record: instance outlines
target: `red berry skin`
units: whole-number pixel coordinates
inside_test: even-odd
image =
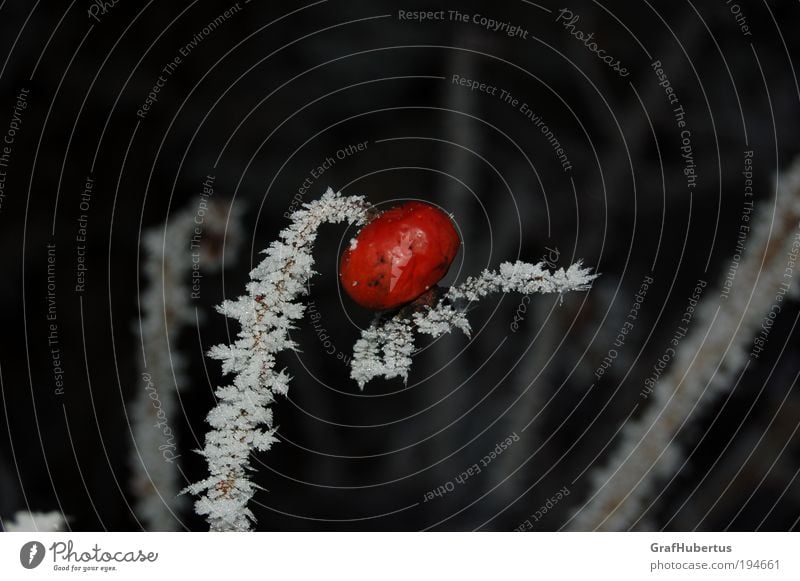
[[[347,294],[358,304],[368,309],[385,310],[396,308],[414,300],[423,294],[445,276],[459,249],[460,238],[449,216],[431,204],[413,201],[390,209],[367,224],[358,234],[341,256],[340,265],[340,281]]]

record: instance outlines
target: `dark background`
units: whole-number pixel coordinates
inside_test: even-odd
[[[281,442],[256,460],[258,530],[512,530],[565,485],[571,492],[534,530],[558,530],[590,492],[588,464],[602,465],[649,372],[671,335],[697,279],[720,281],[734,248],[741,206],[743,151],[754,151],[756,208],[769,212],[775,176],[799,151],[797,67],[800,3],[741,1],[752,36],[744,36],[725,2],[571,3],[581,30],[595,32],[599,45],[626,64],[631,76],[619,77],[555,22],[556,4],[458,2],[458,9],[518,24],[530,32],[526,41],[468,23],[399,21],[398,10],[453,8],[453,4],[329,1],[312,4],[251,1],[200,43],[173,73],[145,120],[135,115],[165,65],[230,3],[214,1],[142,3],[122,0],[96,22],[88,17],[89,1],[36,3],[11,0],[0,3],[0,132],[5,131],[20,88],[30,89],[29,105],[15,142],[0,218],[0,374],[3,412],[0,420],[0,517],[27,509],[64,511],[73,530],[139,530],[131,509],[125,405],[141,387],[137,366],[137,294],[143,285],[139,247],[142,229],[160,225],[195,198],[207,174],[215,174],[217,195],[246,206],[242,251],[225,274],[205,278],[198,308],[208,313],[201,329],[187,329],[175,346],[189,361],[189,384],[178,419],[184,473],[191,482],[205,476],[205,465],[197,454],[221,368],[201,352],[236,332],[211,307],[242,292],[258,253],[289,223],[283,215],[311,168],[349,144],[368,141],[368,150],[336,163],[304,197],[313,200],[328,187],[366,195],[375,205],[406,198],[428,199],[451,211],[464,236],[464,252],[452,271],[460,278],[517,258],[535,262],[555,247],[562,267],[581,257],[603,275],[588,294],[533,297],[517,333],[510,330],[521,297],[493,296],[470,312],[475,338],[448,335],[416,356],[409,381],[373,381],[361,394],[341,361],[328,355],[308,325],[295,333],[303,353],[284,353],[281,362],[294,375],[288,398],[273,406]],[[758,365],[749,368],[732,396],[712,403],[680,435],[692,446],[705,434],[703,444],[644,517],[642,527],[678,530],[790,530],[800,518],[798,424],[796,302],[785,306]],[[320,237],[312,296],[337,350],[347,354],[371,316],[339,295],[336,276],[337,249],[351,232],[329,227]],[[47,339],[46,244],[57,243],[57,304],[66,384],[64,396],[55,395]],[[691,197],[686,187],[675,121],[650,63],[660,59],[687,113],[699,178]],[[518,111],[494,97],[451,84],[453,73],[507,89],[541,115],[567,153],[573,169],[564,172],[545,136]],[[607,375],[586,394],[644,276],[655,277],[637,327]],[[75,239],[80,194],[90,173],[96,184],[90,211],[86,293],[74,293]],[[468,468],[514,431],[521,439],[479,476],[442,498],[422,503],[423,495]],[[188,511],[182,525],[202,531],[206,523]]]

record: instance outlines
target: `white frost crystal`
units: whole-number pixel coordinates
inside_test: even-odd
[[[351,377],[358,382],[362,390],[366,382],[375,377],[381,376],[386,379],[401,378],[405,380],[412,362],[411,358],[414,348],[413,332],[411,321],[398,316],[380,325],[377,320],[364,330],[361,337],[354,346],[354,356],[351,362]]]

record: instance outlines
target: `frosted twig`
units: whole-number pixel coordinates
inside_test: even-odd
[[[186,490],[201,497],[194,503],[197,513],[205,516],[212,531],[246,531],[252,528],[254,516],[248,505],[257,487],[249,478],[251,451],[267,451],[276,440],[270,407],[275,395],[287,394],[290,377],[285,371],[275,371],[276,354],[297,348],[287,334],[303,316],[305,307],[297,298],[308,293],[308,282],[314,273],[312,250],[319,227],[326,223],[365,223],[369,207],[362,196],[343,197],[329,189],[319,200],[306,204],[292,215],[292,222],[265,251],[267,257],[251,272],[246,295],[224,303],[217,309],[223,314],[238,321],[241,328],[233,345],[219,345],[210,350],[209,355],[222,361],[223,372],[234,375],[233,382],[216,390],[218,404],[206,417],[211,429],[206,436],[204,449],[200,452],[207,460],[210,477],[189,486]]]
[[[776,204],[758,216],[749,229],[739,229],[752,235],[743,242],[745,249],[737,268],[727,270],[721,288],[730,290],[728,294],[718,294],[720,302],[705,298],[697,309],[694,330],[680,343],[668,372],[656,384],[648,407],[642,415],[623,429],[617,446],[606,465],[592,474],[590,497],[568,524],[572,530],[625,530],[641,515],[661,479],[675,473],[686,455],[675,440],[681,429],[699,417],[703,410],[731,386],[748,361],[756,360],[766,341],[773,322],[782,307],[784,297],[796,294],[797,288],[794,269],[800,252],[800,159],[788,171],[779,177]]]
[[[377,321],[363,332],[355,347],[351,368],[351,376],[362,389],[367,382],[376,377],[392,378],[399,377],[406,380],[410,369],[413,350],[413,331],[437,337],[456,328],[469,336],[471,329],[466,316],[466,305],[462,306],[465,301],[477,301],[490,294],[515,292],[526,295],[552,293],[562,294],[566,292],[587,290],[597,275],[593,274],[579,262],[566,269],[549,272],[542,263],[534,265],[518,261],[502,263],[498,271],[485,270],[479,277],[469,277],[464,283],[450,288],[436,305],[423,308],[411,316],[411,322],[403,311],[399,312],[381,326]]]
[[[236,257],[240,233],[241,204],[232,206],[226,201],[208,200],[203,196],[162,225],[144,232],[142,243],[145,256],[143,266],[147,286],[141,297],[141,331],[143,355],[139,360],[140,381],[136,396],[131,406],[132,428],[135,444],[131,452],[132,490],[136,498],[134,509],[147,531],[169,531],[178,529],[179,520],[177,514],[185,504],[185,498],[179,495],[180,488],[175,428],[174,421],[177,391],[187,388],[184,356],[174,348],[181,332],[195,322],[195,310],[191,303],[192,292],[199,294],[201,276],[220,267],[224,240],[230,257]]]

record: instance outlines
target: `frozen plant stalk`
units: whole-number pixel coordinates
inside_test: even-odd
[[[247,506],[257,488],[249,479],[251,452],[268,450],[275,441],[271,410],[275,395],[286,395],[290,378],[286,372],[275,370],[276,354],[297,347],[287,334],[303,316],[306,307],[297,300],[308,292],[308,282],[314,273],[312,247],[321,224],[346,222],[362,225],[367,221],[369,208],[363,197],[343,197],[329,189],[320,200],[305,205],[292,215],[292,223],[265,252],[267,256],[251,273],[246,295],[220,305],[219,312],[240,322],[241,329],[234,344],[215,346],[208,354],[222,361],[223,372],[235,375],[232,384],[217,389],[218,404],[206,418],[212,429],[206,436],[205,446],[201,453],[207,460],[210,476],[186,489],[200,496],[195,505],[198,514],[204,515],[213,531],[245,531],[251,529],[255,518]],[[461,306],[495,292],[563,292],[586,289],[594,276],[578,264],[551,274],[541,266],[518,262],[502,264],[499,272],[488,271],[449,290],[438,304],[409,316],[404,308],[383,324],[374,323],[364,331],[355,346],[350,375],[362,386],[373,377],[407,377],[414,348],[413,331],[439,336],[455,327],[469,334],[470,328]]]
[[[319,200],[306,204],[292,215],[292,222],[265,251],[266,257],[251,273],[246,295],[224,303],[218,308],[219,312],[238,321],[241,328],[233,345],[218,345],[210,350],[209,355],[222,361],[223,372],[234,375],[233,382],[216,390],[218,404],[208,415],[207,420],[211,427],[205,438],[205,447],[201,452],[208,464],[210,476],[188,487],[189,492],[202,496],[194,503],[197,513],[206,517],[212,531],[246,531],[251,529],[255,517],[247,506],[257,487],[249,479],[251,451],[267,451],[275,441],[270,407],[276,395],[286,395],[290,378],[284,370],[275,371],[276,354],[297,347],[287,334],[303,316],[306,307],[297,299],[308,292],[307,283],[314,273],[312,249],[319,227],[324,224],[344,222],[362,224],[366,221],[368,206],[363,197],[343,197],[329,189]]]

